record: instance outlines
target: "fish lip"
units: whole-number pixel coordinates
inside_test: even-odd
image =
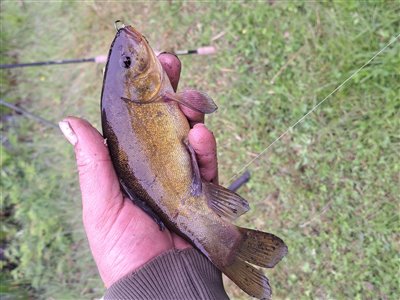
[[[143,35],[139,32],[133,27],[130,25],[124,27],[119,29],[119,32],[123,31],[125,33],[129,36],[135,41],[137,42],[141,42],[143,38]]]

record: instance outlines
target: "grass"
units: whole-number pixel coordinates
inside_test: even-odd
[[[216,56],[182,56],[183,70],[180,87],[193,87],[206,91],[215,98],[220,110],[206,121],[216,135],[219,147],[220,180],[226,186],[232,176],[352,74],[379,50],[399,34],[399,4],[391,1],[314,3],[310,2],[233,3],[163,2],[147,5],[143,3],[61,2],[53,3],[3,2],[1,6],[1,63],[28,62],[65,58],[92,57],[107,52],[114,34],[113,20],[122,19],[140,29],[157,49],[181,49],[213,44],[220,50]],[[239,192],[251,203],[252,210],[241,218],[237,224],[272,232],[283,238],[289,247],[289,255],[275,269],[266,271],[274,290],[274,299],[396,299],[399,294],[399,187],[400,105],[398,93],[400,78],[399,42],[397,41],[251,165],[252,180]],[[2,296],[75,299],[100,297],[104,290],[91,257],[81,223],[79,191],[72,151],[58,132],[2,108],[2,150],[1,161],[2,215],[1,244],[5,245],[7,260],[2,263],[6,277],[1,288]],[[1,71],[1,97],[55,122],[67,115],[83,116],[100,129],[99,103],[102,80],[102,67],[93,63]],[[228,281],[226,287],[233,299],[246,299],[243,293]],[[14,286],[27,292],[18,294]]]

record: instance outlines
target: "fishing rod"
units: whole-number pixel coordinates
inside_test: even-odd
[[[40,66],[59,65],[66,64],[87,63],[89,62],[98,64],[107,63],[107,55],[100,55],[92,58],[73,59],[57,60],[47,61],[28,63],[4,64],[0,64],[0,69],[6,69],[26,67]],[[217,52],[215,46],[206,46],[195,49],[189,50],[177,50],[170,53],[178,55],[211,55]],[[158,55],[162,53],[161,51],[154,51]]]
[[[228,189],[234,192],[235,192],[242,186],[249,181],[251,176],[249,171],[245,171],[241,176],[236,179],[233,183],[229,185]]]
[[[98,57],[91,58],[75,59],[59,60],[47,61],[39,62],[27,63],[7,64],[2,64],[0,65],[0,69],[7,69],[24,67],[41,66],[55,65],[66,64],[82,63],[89,62],[102,63],[102,56],[96,56]]]

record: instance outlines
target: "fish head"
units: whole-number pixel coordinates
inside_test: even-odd
[[[126,75],[130,77],[134,77],[138,76],[143,73],[148,69],[150,62],[151,55],[148,50],[148,44],[146,40],[143,35],[136,30],[131,26],[127,26],[118,30],[117,35],[115,42],[116,50],[117,50],[113,59],[117,60],[122,72],[126,73]]]
[[[161,86],[163,78],[163,70],[154,52],[143,35],[131,26],[124,26],[118,30],[109,54],[107,66],[107,77],[106,86],[109,83],[116,89],[121,99],[128,100],[138,103],[147,102],[151,102],[157,96]]]

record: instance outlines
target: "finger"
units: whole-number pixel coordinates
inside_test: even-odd
[[[158,58],[163,68],[167,74],[169,78],[174,91],[178,90],[177,89],[181,71],[181,63],[178,57],[172,54],[168,53],[163,53],[158,56]],[[179,105],[182,111],[188,119],[191,127],[198,123],[204,123],[204,114],[200,113],[182,105]]]
[[[190,127],[193,128],[196,124],[200,123],[204,123],[204,114],[197,111],[195,111],[191,109],[186,106],[179,104],[181,110],[187,118],[189,121]]]
[[[69,117],[60,123],[60,127],[65,136],[74,146],[79,176],[80,187],[82,195],[83,215],[84,220],[88,221],[93,220],[101,221],[105,216],[114,213],[122,206],[123,200],[123,196],[120,190],[119,182],[111,161],[108,149],[103,138],[97,130],[85,120],[73,117]]]
[[[201,176],[206,180],[214,183],[218,183],[218,167],[217,162],[216,141],[214,136],[212,132],[206,128],[205,124],[196,124],[189,132],[189,136],[188,136],[190,145],[192,146],[196,153],[197,160],[200,170]]]
[[[181,68],[181,63],[179,59],[174,55],[169,53],[161,53],[158,57],[159,60],[163,68],[167,74],[170,80],[172,86],[175,92],[177,90],[178,84],[180,78]]]

